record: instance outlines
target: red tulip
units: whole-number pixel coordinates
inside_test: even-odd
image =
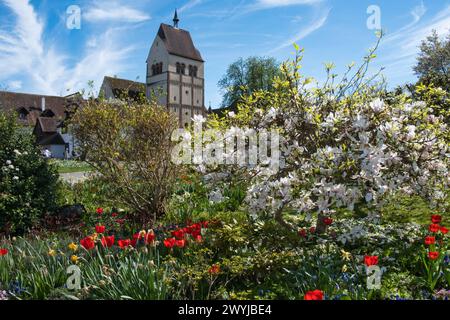
[[[184,238],[185,234],[185,232],[181,229],[174,231],[171,233],[173,237],[177,238],[175,239],[180,239],[180,240]]]
[[[96,212],[98,215],[102,215],[104,212],[103,208],[97,208]]]
[[[307,231],[304,229],[302,229],[298,231],[298,235],[301,237],[306,238],[307,235]]]
[[[203,223],[202,221],[202,227],[206,229],[209,227],[209,222],[208,221],[204,221]]]
[[[152,232],[148,232],[145,237],[145,243],[147,244],[151,244],[155,241],[155,237],[156,238],[154,233]]]
[[[323,223],[328,226],[329,226],[333,223],[333,219],[329,218],[325,218],[324,220],[323,218]]]
[[[304,299],[305,300],[323,300],[324,298],[324,292],[320,290],[315,290],[313,291],[309,291],[305,294]]]
[[[364,259],[364,263],[369,267],[374,265],[378,265],[378,256],[365,256]]]
[[[9,251],[7,250],[9,249],[4,249],[0,248],[0,256],[4,256],[7,255]]]
[[[429,252],[428,257],[429,255],[429,259],[435,261],[433,260],[437,260],[439,256],[439,252]]]
[[[169,238],[164,240],[164,246],[168,248],[173,248],[175,245],[176,239],[174,238]]]
[[[115,239],[114,234],[113,236],[105,237],[102,238],[101,241],[103,247],[107,247],[109,248],[113,246],[115,241]]]
[[[447,228],[443,227],[441,227],[440,230],[442,234],[447,234],[449,231]]]
[[[186,244],[186,240],[182,239],[183,240],[177,240],[175,241],[175,245],[180,248],[184,248]]]
[[[432,215],[432,223],[435,224],[439,224],[442,220],[442,216],[440,215]]]
[[[92,250],[95,246],[95,242],[91,237],[87,237],[81,240],[80,239],[80,244],[87,250]]]
[[[191,232],[192,237],[197,238],[195,237],[201,236],[201,231],[199,230],[195,230]]]
[[[131,244],[131,240],[130,239],[126,239],[124,240],[119,240],[118,243],[119,247],[122,249],[128,248]]]
[[[311,227],[309,230],[310,233],[315,233],[316,232],[316,228],[315,227]]]
[[[431,245],[435,244],[436,240],[435,237],[429,236],[428,235],[425,239],[425,244],[427,245]]]
[[[98,225],[95,227],[96,233],[100,234],[103,234],[105,232],[106,228],[105,226]]]
[[[433,233],[437,233],[440,229],[440,226],[437,224],[431,224],[429,228],[429,231]]]
[[[220,266],[217,264],[216,264],[212,266],[211,267],[208,271],[208,273],[212,274],[216,274],[220,273]]]
[[[204,240],[203,239],[201,235],[198,235],[194,237],[194,240],[199,243],[200,243]]]

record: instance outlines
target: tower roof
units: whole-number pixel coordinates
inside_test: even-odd
[[[174,18],[173,20],[174,24],[174,28],[178,28],[178,26],[180,19],[179,21],[177,10],[175,10]]]
[[[167,50],[171,54],[190,59],[202,62],[204,62],[199,51],[196,49],[190,34],[188,31],[181,29],[175,28],[169,25],[165,24],[161,24],[160,28],[158,32],[158,36],[162,39]]]

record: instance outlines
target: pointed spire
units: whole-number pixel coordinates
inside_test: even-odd
[[[174,23],[174,28],[178,28],[179,21],[180,21],[178,17],[177,9],[176,8],[173,21]]]

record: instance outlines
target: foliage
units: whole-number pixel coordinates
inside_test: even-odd
[[[152,230],[136,232],[121,225],[110,224],[116,217],[110,212],[97,210],[97,219],[92,220],[85,231],[88,236],[78,241],[58,235],[45,235],[28,239],[21,238],[0,242],[0,249],[7,249],[7,253],[0,256],[0,291],[5,291],[8,299],[242,299],[302,299],[306,293],[319,288],[327,300],[403,299],[429,299],[450,286],[448,276],[449,270],[448,233],[443,229],[434,234],[442,240],[440,260],[422,260],[423,254],[435,249],[423,244],[427,233],[414,224],[384,225],[370,219],[344,219],[331,225],[326,234],[319,234],[309,230],[307,237],[300,234],[294,237],[271,221],[255,223],[246,213],[227,214],[216,212],[215,219],[208,222],[185,225],[178,224],[162,226]],[[380,290],[368,290],[364,259],[366,255],[374,256],[383,273]],[[66,287],[67,267],[74,264],[80,268],[82,277],[81,289],[73,291]],[[430,263],[439,268],[438,277],[433,280],[433,288],[428,285],[428,275],[423,263]],[[104,239],[115,236],[109,244]],[[92,242],[92,246],[86,246],[86,242]]]
[[[106,183],[102,177],[94,176],[82,182],[74,184],[73,185],[66,182],[61,182],[58,187],[57,191],[58,197],[58,205],[61,207],[75,205],[83,205],[87,212],[94,212],[99,207],[110,208],[117,207],[117,203],[111,199],[112,190],[110,186]],[[122,207],[120,209],[129,211],[129,207]]]
[[[65,173],[86,172],[90,172],[92,169],[88,164],[82,161],[70,160],[65,160],[51,159],[50,162],[56,166],[59,174]]]
[[[20,128],[15,121],[14,116],[0,113],[0,232],[16,234],[22,234],[38,222],[44,214],[53,210],[56,204],[56,189],[58,177],[54,168],[41,155],[39,150],[34,144],[33,136]]]
[[[256,217],[272,216],[283,227],[296,232],[297,226],[286,219],[288,214],[305,215],[318,214],[317,225],[318,232],[325,232],[324,220],[333,216],[340,207],[353,211],[362,206],[366,207],[373,213],[377,213],[392,193],[416,194],[426,199],[428,204],[444,210],[449,207],[447,201],[449,157],[448,127],[443,116],[434,116],[432,107],[425,101],[415,101],[404,95],[383,99],[388,96],[383,83],[375,82],[364,74],[374,56],[375,48],[366,56],[364,63],[354,72],[354,65],[349,66],[341,81],[336,83],[337,75],[332,73],[333,65],[327,65],[328,80],[323,86],[310,88],[311,79],[300,75],[302,55],[299,51],[295,60],[282,65],[282,75],[274,81],[274,92],[258,91],[244,98],[237,114],[230,114],[221,120],[213,118],[207,125],[224,133],[228,128],[231,132],[236,128],[249,128],[257,132],[272,129],[280,134],[280,170],[274,170],[261,162],[256,166],[237,166],[203,165],[198,168],[201,172],[214,173],[219,177],[213,184],[219,184],[231,176],[247,182],[246,203],[248,210]],[[236,155],[232,151],[223,155],[227,162]]]
[[[221,79],[218,84],[224,93],[222,105],[226,107],[236,106],[237,103],[242,101],[242,96],[251,94],[259,90],[264,90],[269,91],[273,90],[273,79],[280,74],[279,64],[274,58],[256,57],[250,57],[245,60],[241,58],[236,61],[229,66],[226,74]]]
[[[415,73],[419,76],[421,82],[427,85],[432,84],[445,90],[450,92],[450,32],[446,35],[445,39],[441,39],[435,29],[432,34],[423,41],[420,47],[420,52],[417,60],[417,64],[414,68]]]
[[[174,116],[154,102],[116,101],[115,102],[90,99],[85,106],[76,113],[73,119],[73,128],[75,136],[80,142],[81,153],[86,156],[86,160],[102,177],[112,190],[111,197],[115,197],[117,201],[131,208],[137,219],[143,222],[154,221],[164,214],[166,201],[170,194],[177,171],[171,160],[172,143],[170,139],[172,132],[176,127],[176,120]]]

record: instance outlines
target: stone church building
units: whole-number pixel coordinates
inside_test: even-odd
[[[191,124],[192,118],[196,115],[204,115],[208,112],[205,107],[205,98],[204,61],[199,51],[196,47],[189,32],[179,28],[179,19],[176,11],[172,25],[161,24],[148,54],[147,61],[146,80],[145,84],[122,79],[105,78],[101,91],[106,98],[118,98],[113,92],[120,92],[128,84],[134,94],[140,86],[148,97],[155,96],[160,105],[166,107],[178,116],[180,127],[186,127]]]

